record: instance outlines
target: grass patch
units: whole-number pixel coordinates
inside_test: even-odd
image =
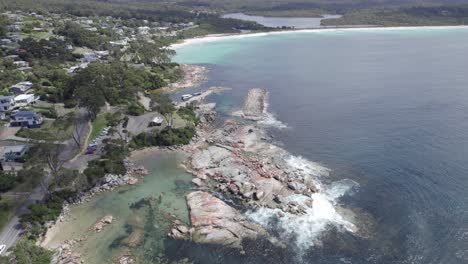
[[[90,140],[92,140],[96,138],[107,124],[107,121],[104,114],[98,114],[96,118],[92,123],[92,129],[90,137]]]
[[[48,38],[52,36],[52,33],[51,33],[47,31],[45,32],[39,32],[23,33],[19,34],[24,38],[32,38],[36,40],[44,39]]]
[[[16,134],[16,136],[36,140],[66,140],[70,138],[73,132],[73,127],[67,127],[58,119],[54,121],[50,120],[44,120],[43,124],[42,124],[41,128],[35,128],[31,129],[27,128],[21,128]]]

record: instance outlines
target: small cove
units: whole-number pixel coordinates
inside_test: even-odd
[[[138,158],[135,162],[146,167],[150,173],[135,186],[122,187],[117,190],[100,194],[88,202],[82,204],[70,206],[70,214],[66,221],[58,224],[60,231],[56,233],[47,246],[56,246],[68,239],[78,239],[86,235],[88,239],[74,247],[74,251],[82,254],[85,263],[110,263],[123,253],[129,250],[136,256],[146,259],[151,259],[164,251],[165,242],[170,215],[172,214],[184,222],[188,222],[188,211],[185,200],[185,195],[191,188],[191,182],[192,176],[178,166],[185,158],[183,154],[176,152],[165,152],[157,151]],[[89,230],[102,217],[109,214],[114,216],[114,221],[99,233]],[[152,201],[149,207],[147,201]]]

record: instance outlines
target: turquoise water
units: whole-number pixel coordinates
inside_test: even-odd
[[[76,206],[72,206],[70,212],[70,220],[63,223],[59,233],[55,235],[50,244],[55,244],[68,239],[78,239],[84,236],[88,238],[74,248],[74,251],[81,253],[85,262],[90,264],[107,263],[113,263],[121,255],[128,252],[139,259],[139,263],[154,263],[165,251],[165,245],[170,221],[172,214],[185,223],[189,223],[188,212],[184,195],[191,189],[191,182],[192,176],[177,166],[186,158],[178,153],[159,152],[147,154],[136,163],[144,165],[150,173],[135,186],[123,187],[116,191],[103,193],[86,203]],[[98,220],[109,214],[114,216],[114,221],[103,229],[101,233],[96,233],[91,229]]]
[[[226,114],[238,108],[250,88],[261,87],[268,89],[270,94],[269,111],[287,125],[287,129],[270,129],[277,140],[292,153],[323,164],[332,170],[330,181],[350,179],[360,184],[355,192],[342,198],[340,202],[348,208],[367,214],[373,221],[368,239],[332,229],[322,238],[322,246],[311,247],[299,260],[295,252],[279,251],[265,253],[258,244],[256,257],[246,258],[239,262],[238,255],[218,254],[218,258],[199,258],[201,263],[261,263],[293,263],[412,263],[455,264],[468,263],[468,73],[468,27],[452,28],[391,29],[315,31],[239,38],[228,38],[217,41],[200,42],[178,49],[177,62],[206,64],[210,69],[210,80],[198,89],[214,85],[232,87],[231,91],[213,98]]]

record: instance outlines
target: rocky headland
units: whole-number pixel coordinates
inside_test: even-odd
[[[243,110],[235,115],[240,117],[227,120],[219,127],[210,126],[205,123],[203,130],[199,130],[198,140],[185,149],[192,153],[185,167],[194,177],[193,182],[198,190],[190,193],[186,197],[190,213],[190,226],[186,226],[179,221],[175,222],[169,236],[178,239],[190,239],[196,243],[218,244],[235,248],[242,248],[242,240],[263,237],[268,239],[274,244],[283,246],[263,227],[241,212],[265,209],[275,210],[277,217],[303,217],[310,213],[314,205],[313,196],[322,189],[318,177],[328,175],[328,169],[309,161],[296,165],[293,155],[273,143],[273,139],[258,122],[265,116],[267,104],[267,91],[263,89],[253,89],[247,95]],[[204,111],[198,112],[203,117]],[[205,109],[201,105],[198,109]]]

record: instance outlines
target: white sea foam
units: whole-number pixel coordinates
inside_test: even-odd
[[[264,102],[265,106],[264,104],[263,116],[261,118],[257,123],[260,125],[268,127],[275,127],[280,129],[284,129],[288,128],[288,126],[276,118],[276,116],[268,111],[269,104],[268,102],[268,98],[266,98]]]
[[[327,28],[305,29],[292,30],[269,32],[256,33],[238,34],[216,34],[208,35],[204,37],[188,39],[185,40],[181,43],[172,44],[169,48],[177,50],[177,49],[194,44],[202,43],[215,42],[224,40],[235,39],[239,39],[272,35],[284,34],[299,33],[317,33],[338,32],[342,32],[377,31],[390,31],[403,30],[407,31],[412,30],[429,30],[452,29],[468,29],[468,26],[461,25],[459,26],[424,26],[402,27],[365,27],[343,28]]]
[[[276,118],[274,114],[270,113],[265,113],[262,118],[257,123],[260,125],[268,127],[275,127],[280,129],[284,129],[288,128],[288,126]]]
[[[328,185],[321,184],[319,180],[319,176],[329,173],[329,169],[300,157],[294,156],[290,156],[287,160],[288,165],[295,170],[314,178],[320,190],[309,197],[301,194],[295,194],[284,198],[285,203],[293,202],[305,209],[305,214],[298,215],[284,212],[279,209],[261,208],[257,210],[248,212],[247,216],[254,221],[266,227],[270,226],[274,223],[279,224],[282,239],[292,239],[297,247],[302,252],[321,243],[320,239],[324,232],[332,228],[336,228],[340,231],[357,232],[357,227],[348,219],[337,211],[338,201],[341,197],[349,192],[357,183],[350,180],[338,181]]]

